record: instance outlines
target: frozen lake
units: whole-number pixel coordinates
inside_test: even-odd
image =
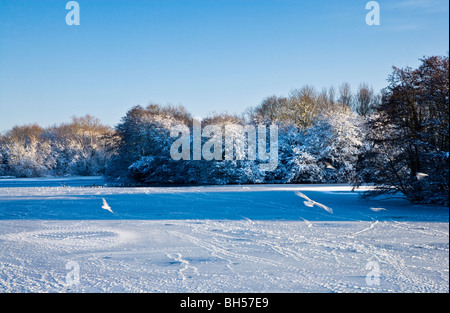
[[[449,292],[449,213],[446,207],[413,205],[401,198],[364,200],[360,196],[361,191],[352,192],[349,185],[286,185],[123,188],[104,187],[101,177],[88,178],[0,179],[0,292],[297,292]],[[317,205],[311,207],[296,192],[332,209],[333,215]],[[114,213],[102,209],[102,199],[106,200]],[[75,282],[67,277],[74,271],[80,274]]]

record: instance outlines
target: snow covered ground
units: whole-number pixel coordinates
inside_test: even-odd
[[[449,210],[445,207],[412,205],[401,198],[366,200],[360,198],[361,191],[352,192],[351,187],[343,185],[301,185],[221,186],[155,188],[122,188],[102,187],[103,179],[96,178],[35,179],[0,179],[0,292],[449,292]],[[333,215],[318,206],[310,207],[294,191],[299,191],[311,199],[333,209]],[[107,201],[114,213],[102,209],[102,198]]]

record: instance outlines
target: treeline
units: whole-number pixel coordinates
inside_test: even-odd
[[[15,127],[0,138],[0,175],[23,177],[54,175],[103,175],[112,183],[119,185],[180,184],[323,183],[373,184],[376,188],[369,195],[400,192],[413,202],[448,203],[449,157],[449,71],[449,57],[435,56],[424,59],[417,69],[395,69],[388,79],[389,85],[378,94],[364,82],[354,92],[346,82],[336,89],[331,87],[320,90],[307,86],[294,90],[288,96],[270,96],[241,116],[229,114],[214,114],[201,121],[202,127],[208,126],[277,124],[278,128],[278,167],[273,171],[262,171],[260,165],[267,162],[259,159],[232,159],[194,160],[174,161],[170,155],[170,149],[177,137],[170,136],[174,125],[183,125],[190,130],[189,145],[194,143],[192,115],[182,106],[162,106],[154,103],[146,107],[136,106],[130,109],[115,128],[111,129],[92,117],[74,118],[72,123],[43,129],[36,125]],[[248,141],[239,134],[236,126],[236,141],[233,145],[235,155],[248,153]],[[202,146],[209,140],[209,136],[202,136]]]
[[[137,106],[128,111],[120,124],[116,126],[117,135],[121,139],[118,145],[118,153],[113,156],[106,170],[106,176],[110,181],[144,185],[163,183],[188,184],[246,184],[269,183],[342,183],[354,180],[356,161],[363,143],[362,138],[363,118],[353,111],[349,105],[337,101],[324,92],[318,92],[309,85],[293,92],[286,99],[274,96],[266,99],[258,106],[250,109],[242,116],[227,114],[214,114],[202,120],[201,125],[204,129],[211,124],[223,131],[226,125],[233,138],[233,160],[226,159],[225,154],[211,160],[194,160],[174,161],[170,155],[170,149],[177,137],[171,137],[171,129],[178,124],[189,128],[189,145],[194,144],[193,118],[183,107],[151,105],[145,108]],[[246,157],[240,161],[236,155],[248,155],[249,142],[242,135],[240,126],[252,125],[256,127],[261,124],[277,124],[279,129],[278,136],[278,155],[277,166],[274,171],[263,171],[260,165],[269,162],[258,159],[252,160]],[[212,137],[204,133],[200,140],[202,148]],[[270,143],[270,134],[267,132],[267,150],[271,150]],[[224,137],[221,142],[226,142]]]
[[[114,130],[100,123],[99,119],[87,115],[83,117],[73,117],[72,122],[46,128],[43,128],[36,124],[20,126],[15,126],[0,137],[0,176],[29,177],[52,176],[74,176],[79,175],[83,176],[100,175],[104,174],[107,162],[114,153],[115,146],[117,142]]]

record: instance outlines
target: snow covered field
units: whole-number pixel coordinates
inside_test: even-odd
[[[343,185],[299,185],[219,186],[155,188],[122,188],[102,187],[103,179],[94,178],[39,179],[0,179],[0,292],[449,292],[449,210],[445,207],[412,205],[403,199],[379,199],[367,201],[360,198],[360,191],[352,192],[351,187]],[[310,207],[294,191],[299,191],[311,199],[332,209],[333,215],[318,206]],[[102,198],[107,201],[114,213],[102,209]]]

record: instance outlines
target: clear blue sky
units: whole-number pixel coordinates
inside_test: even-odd
[[[377,90],[385,87],[392,65],[416,67],[419,63],[418,58],[428,55],[446,55],[449,49],[449,4],[446,0],[381,0],[381,26],[369,26],[365,23],[367,1],[363,0],[304,0],[124,0],[120,1],[80,0],[80,26],[69,26],[64,22],[67,12],[64,0],[0,0],[0,131],[4,131],[16,124],[38,123],[43,126],[66,122],[74,115],[92,114],[113,127],[128,109],[137,104],[146,105],[150,102],[165,104],[182,104],[195,116],[206,116],[212,112],[240,113],[248,107],[257,105],[266,97],[272,95],[287,95],[290,90],[309,84],[319,89],[347,81],[356,89],[360,82],[368,82]]]

